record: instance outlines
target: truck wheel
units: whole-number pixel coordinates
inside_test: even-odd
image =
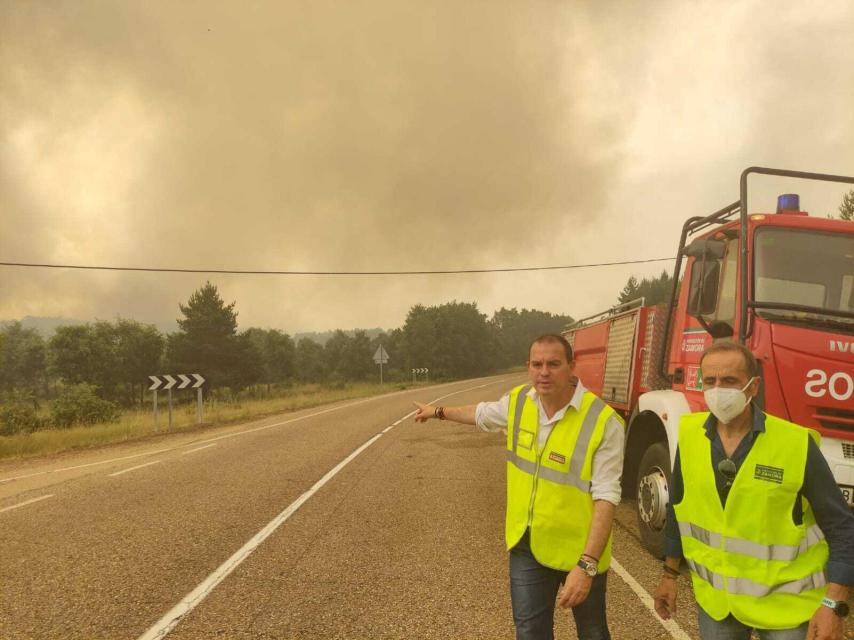
[[[669,450],[665,442],[655,442],[648,447],[641,459],[638,475],[637,488],[637,514],[641,540],[645,548],[657,558],[664,557],[664,528],[667,506],[669,502],[669,487],[671,471]]]

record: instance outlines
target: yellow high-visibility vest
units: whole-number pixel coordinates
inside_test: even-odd
[[[606,421],[617,413],[591,392],[584,393],[580,412],[569,406],[564,417],[555,424],[543,448],[539,450],[539,413],[537,405],[526,396],[531,386],[524,385],[511,390],[508,414],[507,445],[507,501],[505,537],[508,550],[515,546],[529,527],[531,552],[541,565],[568,572],[576,565],[586,543],[592,519],[593,501],[590,492],[592,458],[602,439]],[[598,567],[600,572],[609,568],[611,552],[611,536],[600,558]]]
[[[725,508],[721,506],[711,459],[711,443],[703,427],[709,413],[685,415],[680,422],[679,441],[680,459],[685,491],[682,501],[674,506],[685,557],[690,569],[696,600],[713,619],[721,620],[730,614],[747,626],[764,629],[784,629],[796,627],[810,619],[819,606],[826,591],[824,569],[828,556],[828,546],[807,501],[803,497],[803,523],[795,525],[791,514],[802,485],[810,436],[818,439],[818,433],[766,414],[765,432],[758,435],[729,490]]]

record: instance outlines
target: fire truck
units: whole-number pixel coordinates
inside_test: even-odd
[[[663,535],[671,469],[676,452],[679,418],[686,413],[707,410],[703,398],[699,356],[714,339],[732,339],[748,346],[760,362],[762,383],[756,403],[762,410],[820,432],[821,448],[849,505],[854,506],[854,222],[813,216],[801,210],[798,194],[780,195],[775,213],[747,213],[748,177],[753,174],[853,184],[852,177],[753,167],[741,174],[740,199],[710,215],[689,218],[684,224],[678,246],[669,305],[645,305],[642,299],[612,308],[572,324],[562,333],[573,346],[578,378],[626,419],[627,431],[623,479],[624,497],[637,496],[637,518],[643,545],[657,557],[663,554]]]

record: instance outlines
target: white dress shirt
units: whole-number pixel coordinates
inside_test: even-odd
[[[590,491],[593,500],[605,500],[615,505],[619,505],[621,494],[621,477],[625,437],[624,428],[618,419],[612,416],[606,422],[602,440],[593,455]],[[542,450],[552,429],[564,416],[568,410],[580,411],[583,394],[587,390],[579,380],[572,398],[569,403],[556,412],[552,417],[548,418],[536,391],[533,387],[527,393],[529,399],[535,403],[538,409],[539,423],[538,450]],[[479,428],[488,432],[506,430],[510,399],[509,392],[497,401],[478,403],[476,410],[476,423]]]

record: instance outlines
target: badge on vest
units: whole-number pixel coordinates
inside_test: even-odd
[[[549,454],[549,460],[553,461],[559,464],[565,464],[566,460],[565,456],[554,451]]]
[[[754,479],[762,480],[779,484],[782,484],[783,480],[784,470],[780,468],[756,464],[755,467]]]

